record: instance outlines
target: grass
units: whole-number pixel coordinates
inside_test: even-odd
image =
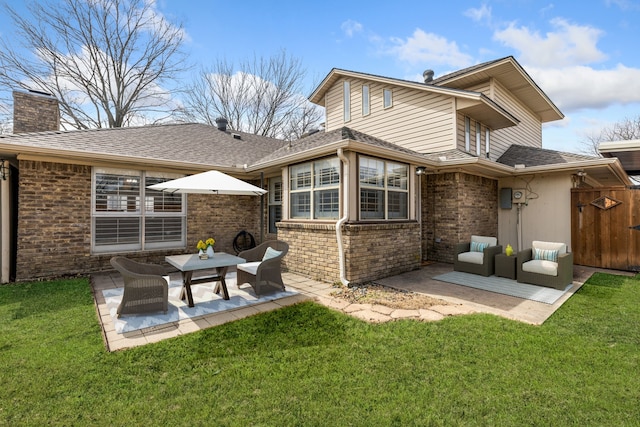
[[[542,425],[637,425],[640,418],[640,280],[597,273],[542,326],[532,326],[485,314],[453,317],[432,324],[408,320],[382,324],[369,324],[309,302],[158,343],[114,353],[105,352],[88,281],[79,279],[0,286],[0,425],[123,425],[318,426],[396,426],[419,425],[447,426]]]

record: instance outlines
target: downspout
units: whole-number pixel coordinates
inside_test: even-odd
[[[339,256],[339,260],[340,280],[343,286],[348,286],[349,282],[346,278],[344,248],[342,238],[342,225],[348,220],[349,214],[349,200],[348,196],[349,186],[349,160],[344,156],[342,148],[337,148],[337,155],[344,165],[343,180],[343,216],[336,222],[336,234]]]

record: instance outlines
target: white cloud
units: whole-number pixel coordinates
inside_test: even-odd
[[[364,26],[360,23],[356,21],[350,19],[346,21],[345,21],[341,24],[341,28],[344,33],[349,37],[353,37],[353,35],[362,31]]]
[[[556,18],[550,21],[554,31],[541,36],[537,31],[533,31],[526,27],[518,27],[512,23],[505,29],[494,33],[494,39],[520,52],[519,57],[522,62],[530,66],[547,67],[559,67],[598,62],[606,59],[606,55],[598,49],[596,45],[603,32],[597,28],[572,24],[561,18]]]
[[[388,49],[387,53],[394,55],[400,60],[413,65],[419,63],[429,66],[444,64],[456,67],[465,67],[470,65],[473,61],[471,56],[461,52],[455,41],[449,41],[445,38],[432,33],[427,33],[420,29],[416,29],[412,35],[406,39],[398,38],[391,38],[391,42],[394,46]]]
[[[465,11],[464,15],[470,18],[476,22],[480,22],[484,21],[489,22],[491,21],[492,12],[491,8],[485,4],[481,4],[483,5],[479,8],[471,8]]]
[[[614,69],[598,70],[585,66],[577,66],[553,68],[546,68],[526,67],[527,71],[543,90],[564,113],[585,109],[603,109],[613,105],[622,105],[640,102],[640,69],[630,68],[619,63]]]

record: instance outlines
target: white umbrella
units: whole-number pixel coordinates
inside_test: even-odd
[[[221,172],[214,170],[209,171],[172,180],[148,186],[147,188],[162,191],[173,193],[193,193],[210,194],[233,195],[261,195],[267,193],[267,191]]]

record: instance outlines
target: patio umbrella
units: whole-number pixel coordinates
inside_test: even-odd
[[[233,195],[261,195],[267,193],[267,191],[221,172],[214,170],[209,171],[180,178],[148,186],[147,188],[172,193],[193,193],[210,194]]]

